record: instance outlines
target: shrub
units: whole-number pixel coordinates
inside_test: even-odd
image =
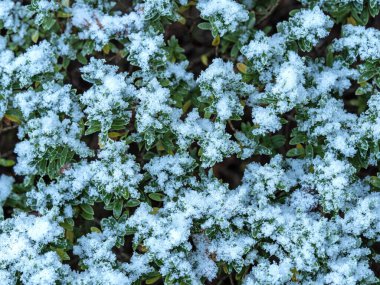
[[[0,5],[0,133],[1,137],[0,176],[0,284],[209,284],[379,284],[380,204],[379,144],[380,140],[380,35],[378,28],[379,1],[262,1],[209,0],[191,1],[149,0],[145,1],[65,0],[58,1],[40,0],[25,1],[1,0]]]

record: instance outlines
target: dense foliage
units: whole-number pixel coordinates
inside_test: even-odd
[[[104,0],[34,0],[30,1],[0,0],[0,149],[0,210],[0,284],[236,284],[252,285],[277,284],[379,284],[380,249],[380,61],[379,0],[323,0],[279,1],[241,0],[141,0],[112,2]]]

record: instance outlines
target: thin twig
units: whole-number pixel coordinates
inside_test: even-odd
[[[229,278],[230,282],[231,285],[234,285],[234,283],[232,275],[233,274],[229,274]]]
[[[265,16],[264,16],[259,20],[257,21],[256,25],[258,25],[262,23],[264,21],[272,14],[279,4],[281,0],[277,0],[276,2],[270,9]]]
[[[15,129],[19,126],[17,125],[13,125],[8,127],[2,128],[0,130],[0,134],[6,132],[10,130]]]
[[[218,281],[217,285],[221,285],[223,282],[227,277],[227,275],[224,276]]]
[[[228,120],[229,127],[230,127],[233,132],[236,132],[236,130],[233,125],[231,121],[232,120]]]
[[[0,156],[1,158],[6,157],[7,157],[13,153],[13,150],[9,150],[11,151],[8,151],[4,153],[0,154]]]

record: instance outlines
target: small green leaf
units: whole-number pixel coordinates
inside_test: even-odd
[[[146,141],[148,148],[150,145],[151,147],[154,142],[155,140],[155,136],[151,131],[150,133],[149,131],[144,134],[144,140]]]
[[[0,158],[0,166],[5,167],[11,167],[15,165],[15,161],[2,158]]]
[[[272,155],[272,150],[270,148],[260,145],[256,148],[256,152],[259,154],[264,155]]]
[[[56,22],[57,21],[53,18],[46,18],[43,20],[42,27],[45,31],[46,31],[50,30],[54,25]]]
[[[123,119],[115,119],[112,123],[111,128],[109,129],[114,130],[120,130],[125,129],[125,127],[128,123],[129,122]]]
[[[311,158],[315,157],[314,156],[314,152],[313,147],[312,145],[307,145],[305,149],[305,153],[306,157]]]
[[[55,249],[56,252],[62,261],[65,261],[70,260],[70,256],[66,253],[64,249],[60,248]]]
[[[77,54],[77,59],[81,64],[86,65],[88,62],[87,58],[80,53]]]
[[[304,154],[304,149],[302,148],[292,148],[294,149],[290,149],[286,154],[287,157],[296,157]]]
[[[132,235],[136,233],[136,230],[132,228],[127,227],[126,230],[125,234],[128,235]]]
[[[141,202],[136,199],[132,199],[130,200],[126,203],[126,207],[135,207],[139,205],[140,203]]]
[[[48,175],[51,179],[57,176],[58,172],[58,165],[54,155],[53,157],[49,158],[49,163],[47,169],[47,173]]]
[[[94,215],[94,211],[92,207],[93,206],[91,206],[87,204],[83,204],[79,206],[81,207],[80,208],[86,213],[90,215]]]
[[[292,138],[289,142],[290,145],[296,145],[301,143],[305,143],[307,140],[307,136],[302,134],[297,134],[296,136]]]
[[[368,142],[366,140],[362,140],[359,144],[358,146],[359,152],[362,157],[365,157],[369,148]]]
[[[15,109],[10,109],[12,110],[8,110],[4,116],[4,117],[10,121],[15,122],[13,123],[20,124],[21,122],[22,114],[21,114]]]
[[[332,49],[330,45],[327,49],[326,60],[326,65],[330,67],[332,67],[334,59],[333,49]]]
[[[370,184],[376,188],[380,188],[380,178],[376,176],[371,176],[370,179]]]
[[[203,22],[199,24],[198,23],[198,28],[202,30],[211,30],[211,24],[208,22]]]
[[[220,43],[220,37],[221,36],[217,35],[212,42],[212,46],[218,46]]]
[[[37,42],[39,38],[39,31],[37,30],[35,31],[34,31],[31,37],[31,38],[34,43],[38,43]]]
[[[66,13],[61,11],[58,11],[57,16],[57,17],[62,18],[70,18],[72,15],[70,13]]]
[[[236,58],[238,56],[239,52],[239,46],[237,44],[233,45],[233,46],[230,53],[231,57]]]
[[[149,196],[149,198],[155,201],[159,202],[163,201],[163,200],[165,196],[164,194],[158,193],[151,193],[147,196]]]
[[[85,134],[86,136],[92,134],[96,132],[99,132],[101,129],[101,125],[100,123],[96,121],[91,121],[93,122],[88,122],[89,127],[88,128],[85,132]]]
[[[378,72],[379,72],[377,68],[372,68],[374,69],[369,69],[364,71],[360,76],[358,80],[358,83],[363,83],[369,80],[374,77],[374,76],[378,74]]]
[[[84,55],[84,56],[92,53],[95,47],[95,43],[93,41],[89,40],[85,42],[81,50],[81,54]]]
[[[366,85],[362,86],[361,86],[356,89],[355,94],[356,95],[360,96],[366,94],[368,91],[368,89]]]
[[[299,9],[294,9],[289,12],[289,16],[293,16],[301,10]]]
[[[123,198],[126,200],[128,200],[130,196],[130,194],[128,190],[126,188],[122,193]]]
[[[81,212],[81,214],[80,214],[82,218],[86,219],[84,220],[92,221],[94,220],[94,216],[89,214],[85,212]]]
[[[147,285],[156,283],[158,281],[161,279],[161,275],[151,278],[147,279],[145,282]]]
[[[119,218],[122,212],[123,206],[123,200],[121,199],[117,201],[116,201],[113,208],[113,216],[117,219]]]
[[[283,135],[275,135],[271,137],[271,141],[274,148],[279,148],[283,146],[285,144],[286,140],[285,136]]]
[[[60,222],[60,226],[69,231],[72,231],[74,226],[74,220],[72,219],[65,219],[65,221],[61,223]]]
[[[101,230],[99,228],[95,227],[92,227],[90,228],[91,232],[101,233]]]

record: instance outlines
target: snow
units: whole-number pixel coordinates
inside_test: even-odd
[[[375,76],[365,82],[357,82],[367,68],[377,70],[380,52],[379,31],[372,27],[343,25],[341,35],[331,41],[332,62],[327,62],[319,44],[327,38],[336,18],[327,4],[352,5],[355,1],[300,1],[307,6],[277,25],[277,29],[266,33],[257,25],[248,29],[249,11],[256,9],[254,1],[202,0],[196,2],[161,0],[138,1],[122,11],[108,0],[72,1],[67,7],[56,1],[32,0],[37,10],[33,11],[20,2],[3,0],[0,4],[0,19],[4,32],[0,39],[0,118],[12,111],[19,116],[16,166],[10,169],[18,178],[0,174],[0,205],[8,207],[13,201],[11,216],[5,215],[0,218],[0,281],[5,284],[135,284],[160,274],[167,284],[200,284],[217,281],[224,270],[231,270],[233,278],[243,269],[242,284],[379,284],[371,267],[380,257],[373,252],[372,244],[380,241],[380,195],[377,188],[378,174],[366,175],[364,169],[378,167],[380,130],[380,96]],[[213,36],[222,38],[219,47],[213,47],[210,63],[197,75],[182,49],[175,49],[183,56],[174,60],[164,30],[180,18],[179,5],[194,5],[203,21],[210,23]],[[88,83],[84,89],[76,88],[61,60],[75,60],[84,44],[95,47],[87,56],[88,62],[79,68],[80,77]],[[233,156],[240,158],[242,178],[236,186],[227,185],[217,169]],[[360,112],[348,111],[346,93],[361,85],[368,92],[360,98]],[[39,20],[65,12],[69,17],[59,19],[59,29],[44,33]],[[96,220],[80,225],[84,207],[93,205]],[[58,255],[71,251],[79,267],[74,269]],[[240,48],[237,58],[231,58],[223,49],[228,42]],[[287,149],[295,147],[306,152],[292,158],[286,156]],[[40,165],[45,161],[51,168],[64,161],[52,176]],[[72,232],[62,226],[74,219],[74,241],[68,241]],[[97,123],[101,129],[87,137],[84,132]],[[276,147],[274,141],[282,136],[285,140],[285,146]],[[112,130],[112,123],[122,121],[122,130]],[[36,43],[30,38],[37,29],[41,33]],[[121,201],[123,205],[120,217],[114,212]],[[129,208],[130,199],[138,200],[140,204]],[[123,242],[127,242],[128,254],[124,252]],[[64,150],[70,158],[65,161]]]

